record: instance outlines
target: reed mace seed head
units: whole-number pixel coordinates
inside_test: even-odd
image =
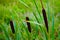
[[[47,31],[48,33],[48,22],[45,9],[43,7],[42,11],[45,24]]]
[[[10,24],[12,32],[13,33],[15,33],[13,22],[14,21],[10,20]]]
[[[26,22],[28,27],[29,32],[31,33],[31,27],[29,22]],[[29,19],[30,18],[26,17],[26,21],[29,21]]]

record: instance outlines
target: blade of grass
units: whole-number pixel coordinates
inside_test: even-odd
[[[36,9],[40,17],[40,21],[42,21],[42,18],[38,9],[38,7],[35,1],[36,0],[33,0],[34,3],[36,7]]]
[[[48,17],[48,24],[50,21],[50,13],[49,4],[49,0],[47,0],[47,5]]]
[[[52,17],[52,40],[54,40],[54,14]]]
[[[27,22],[38,25],[42,26],[44,25],[37,23],[39,22],[29,21],[25,21]]]
[[[38,23],[39,23],[38,19],[35,14],[33,11],[33,13],[34,15]],[[41,30],[42,33],[43,31],[40,25],[39,26]]]
[[[15,30],[15,39],[13,40],[21,40],[21,37],[20,28],[17,23],[18,22],[14,22]]]
[[[60,40],[60,29],[58,32],[58,39]]]
[[[24,0],[19,0],[20,4],[21,2],[25,7],[29,8],[29,6],[24,2],[22,1]]]
[[[55,40],[55,36],[54,33],[55,35],[54,24],[54,8],[53,10],[52,13],[53,11],[52,18],[52,40]],[[52,0],[53,2],[52,6],[53,4],[54,6],[54,0]]]
[[[38,23],[39,23],[39,21],[35,13],[33,11],[33,14],[35,17]]]
[[[49,0],[45,0],[47,1],[47,9],[48,13],[47,11],[48,15],[48,18],[47,16],[48,22],[48,26],[49,28],[50,21],[50,10],[49,6],[50,8],[49,4]],[[49,38],[48,39],[50,40],[50,31],[49,34]],[[49,31],[51,29],[47,30]]]
[[[0,25],[3,27],[1,27],[5,35],[6,39],[6,40],[10,40],[9,34],[8,33],[5,27],[7,26],[2,24]]]

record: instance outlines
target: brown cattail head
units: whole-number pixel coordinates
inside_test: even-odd
[[[45,24],[47,31],[48,33],[48,22],[46,14],[46,12],[43,5],[42,0],[40,0],[42,7],[42,11]]]
[[[13,33],[15,33],[13,22],[14,21],[10,20],[10,24],[12,32]]]
[[[45,9],[43,7],[42,11],[45,24],[47,31],[48,33],[48,22]]]
[[[26,22],[28,27],[29,32],[31,33],[31,27],[29,22]],[[29,19],[30,18],[26,17],[26,21],[29,21]]]

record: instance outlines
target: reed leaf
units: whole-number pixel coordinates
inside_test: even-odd
[[[6,29],[6,25],[7,27],[6,23],[5,25],[1,24],[2,27],[1,27],[5,35],[6,40],[10,40],[9,34],[8,33]]]
[[[52,40],[56,40],[54,39],[55,37],[54,33],[55,35],[54,30],[54,14],[52,17]]]

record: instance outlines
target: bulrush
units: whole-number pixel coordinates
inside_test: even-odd
[[[46,14],[46,12],[43,5],[42,0],[40,0],[42,7],[42,11],[45,24],[47,31],[48,33],[48,22]]]
[[[42,11],[45,24],[47,31],[48,33],[48,22],[45,9],[43,7]]]
[[[31,27],[29,22],[26,22],[28,27],[28,30],[31,34]],[[26,17],[26,21],[29,21],[29,19],[30,18]]]
[[[14,21],[10,20],[10,24],[12,32],[13,33],[15,33],[13,22]]]

